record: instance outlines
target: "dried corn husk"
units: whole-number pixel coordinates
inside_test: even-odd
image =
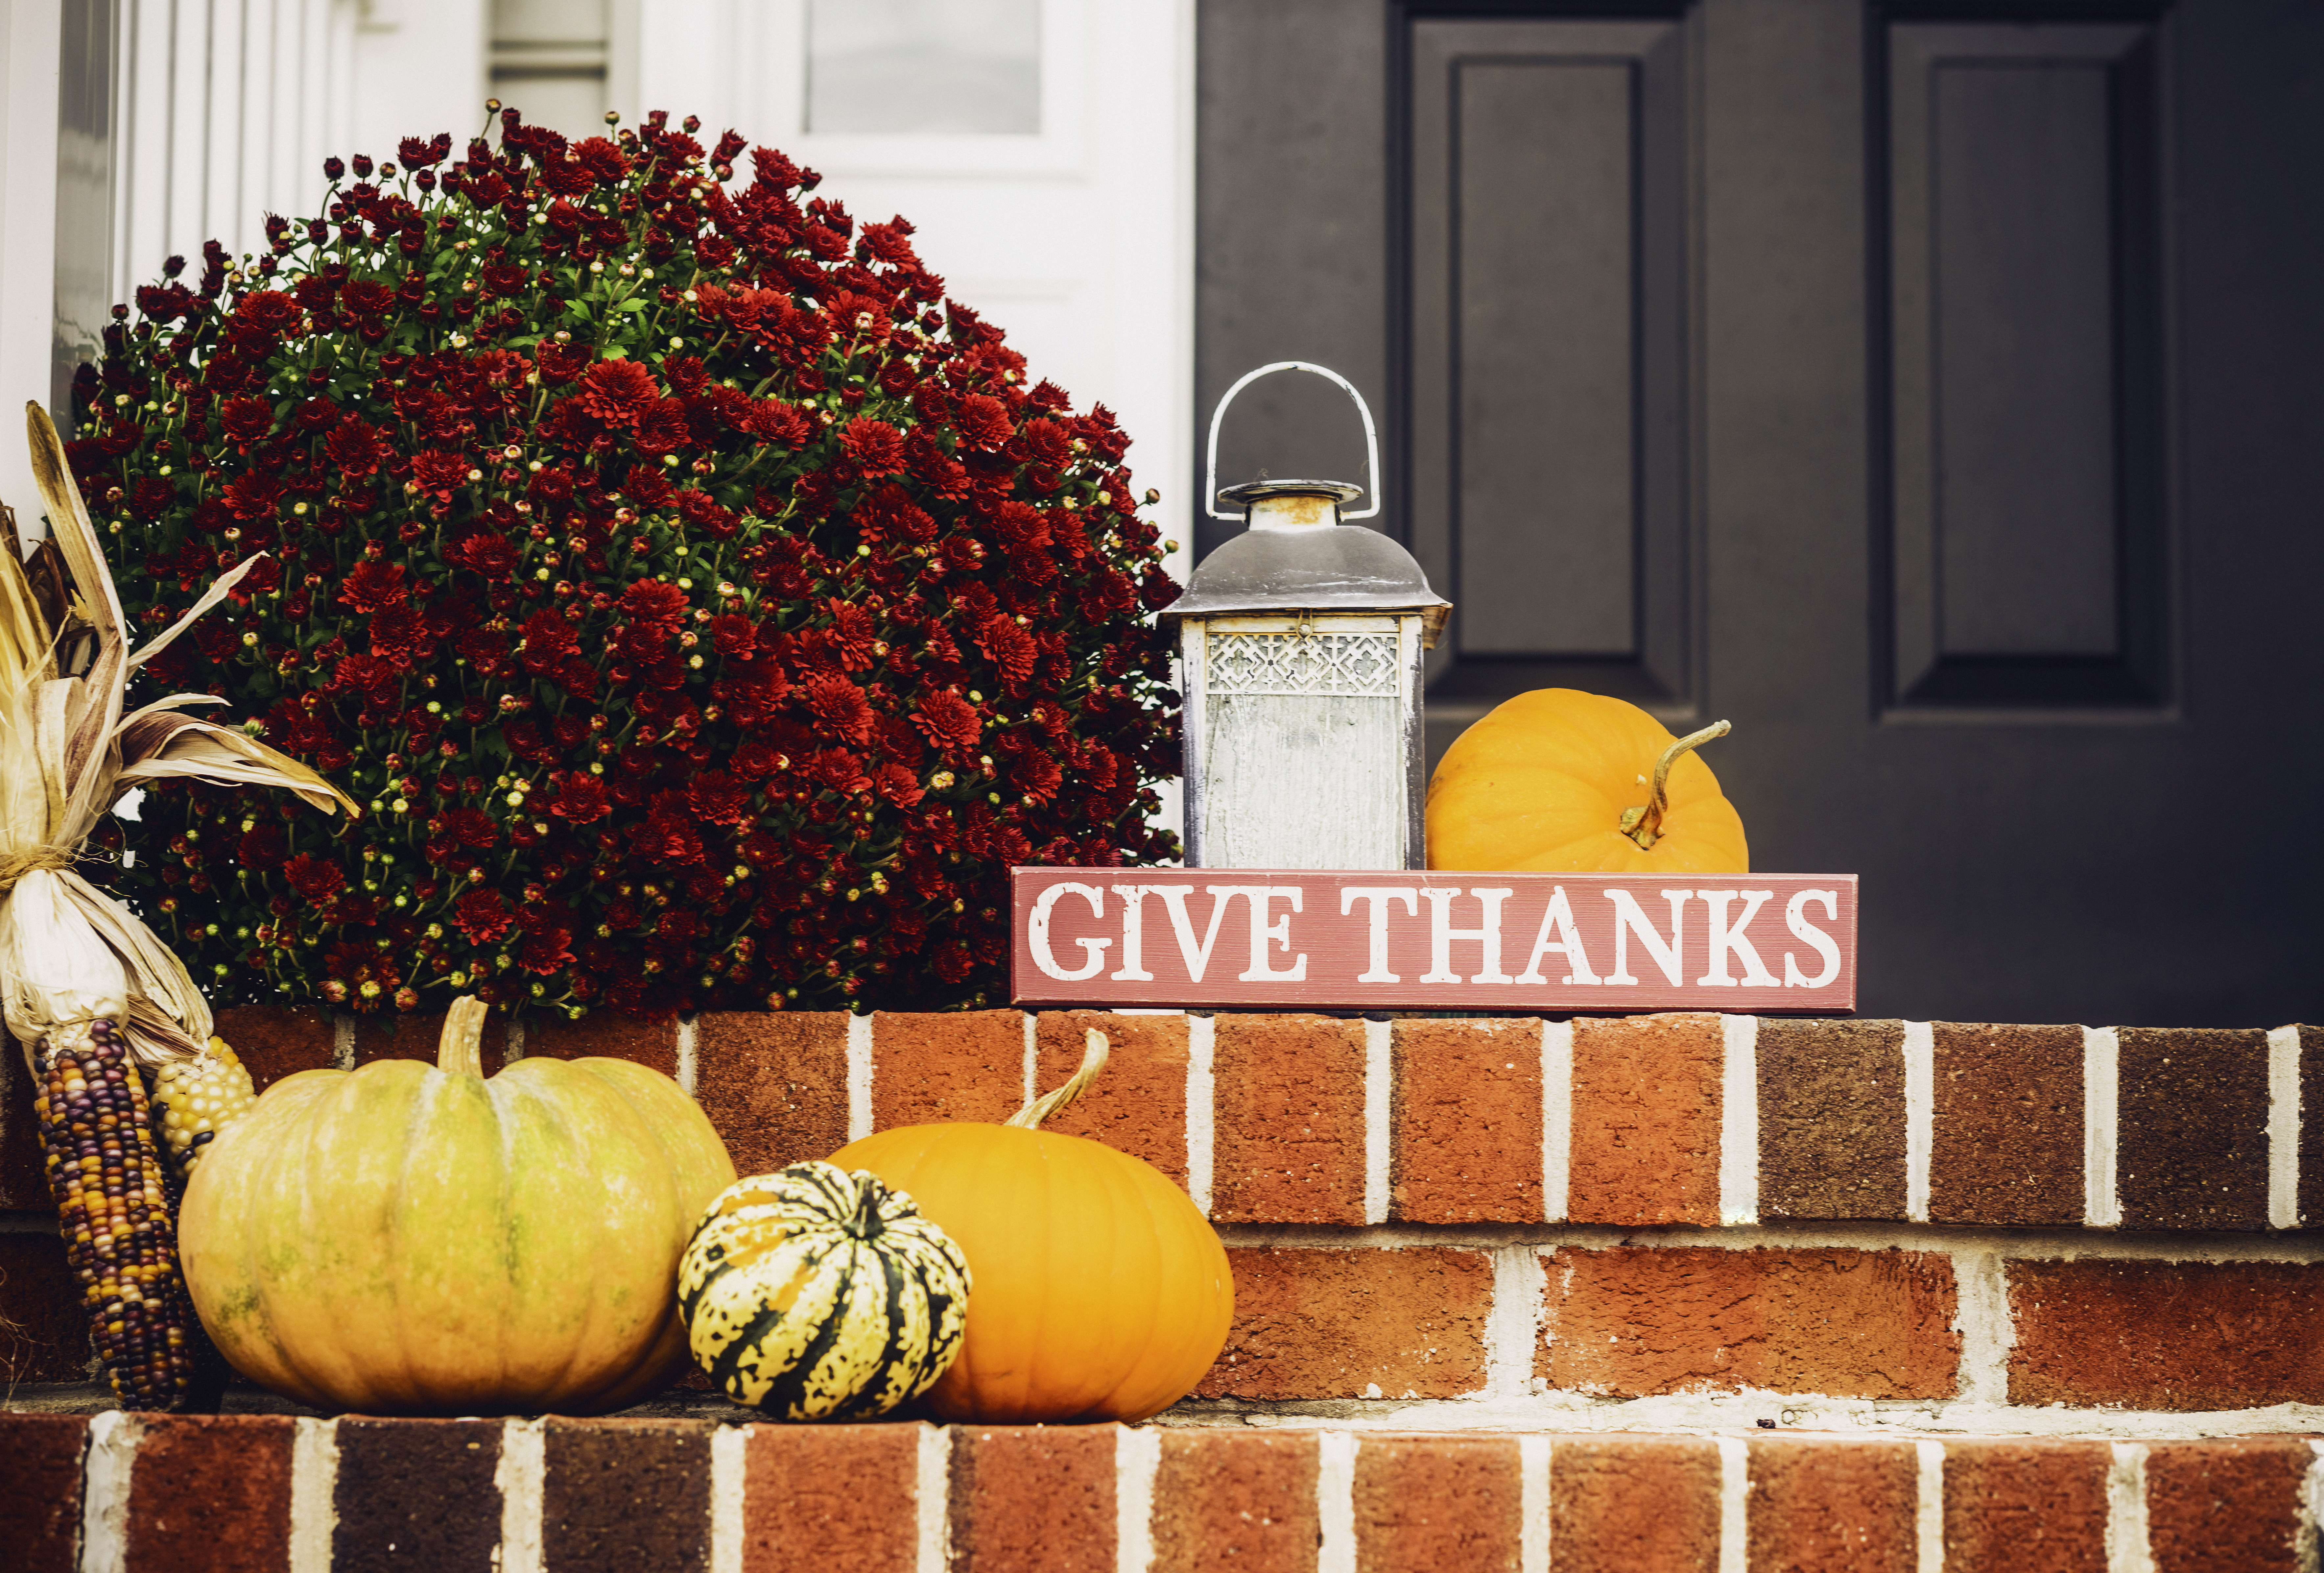
[[[314,772],[233,727],[183,713],[188,707],[222,702],[205,695],[174,695],[124,717],[124,689],[134,670],[219,600],[258,560],[254,555],[217,581],[184,619],[133,653],[116,591],[53,425],[38,404],[27,405],[33,467],[53,532],[27,566],[14,550],[0,550],[0,998],[8,1029],[31,1052],[46,1034],[101,1019],[118,1020],[137,1061],[149,1069],[198,1055],[211,1035],[211,1012],[183,965],[138,918],[85,880],[71,866],[86,839],[131,787],[169,776],[283,788],[326,811],[356,806]]]

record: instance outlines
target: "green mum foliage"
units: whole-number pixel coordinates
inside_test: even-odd
[[[780,153],[756,149],[748,183],[734,180],[735,134],[708,150],[657,114],[638,132],[572,143],[503,114],[499,143],[405,140],[397,162],[339,167],[324,218],[268,221],[271,254],[237,264],[212,243],[198,287],[169,275],[115,312],[102,366],[83,370],[72,463],[108,540],[131,618],[165,627],[223,568],[267,553],[224,606],[145,669],[154,689],[214,692],[368,806],[353,825],[292,813],[260,792],[152,793],[116,878],[222,1000],[290,997],[355,1011],[438,1009],[456,993],[578,1013],[778,1006],[932,1008],[993,1003],[1005,986],[1010,865],[1148,864],[1177,852],[1148,819],[1177,746],[1166,645],[1146,614],[1176,595],[1121,462],[1128,442],[1102,405],[1082,415],[918,263],[904,221],[858,226]]]

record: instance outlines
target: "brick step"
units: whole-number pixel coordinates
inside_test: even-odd
[[[1170,1570],[1229,1565],[1246,1573],[1432,1573],[1450,1568],[1710,1573],[1711,1568],[2026,1573],[2107,1568],[2286,1570],[2314,1566],[2324,1443],[2292,1435],[2122,1441],[1946,1437],[1873,1440],[1825,1435],[1447,1433],[1231,1428],[777,1427],[679,1420],[502,1421],[0,1415],[0,1517],[13,1573],[215,1573],[412,1566],[440,1573],[715,1568],[721,1573],[942,1573],[943,1569]]]

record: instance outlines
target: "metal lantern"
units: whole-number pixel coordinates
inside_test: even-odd
[[[1358,391],[1336,372],[1305,362],[1279,362],[1252,370],[1225,392],[1211,421],[1204,494],[1214,519],[1221,503],[1240,508],[1249,527],[1199,564],[1185,593],[1160,615],[1179,629],[1184,699],[1185,856],[1188,866],[1294,869],[1385,869],[1425,867],[1422,658],[1439,638],[1452,606],[1432,590],[1420,566],[1402,546],[1376,531],[1342,524],[1379,514],[1379,449],[1372,420]],[[1215,490],[1219,424],[1234,396],[1257,378],[1286,369],[1315,373],[1346,390],[1362,415],[1374,503],[1358,514],[1341,512],[1363,488],[1332,480],[1262,480]]]

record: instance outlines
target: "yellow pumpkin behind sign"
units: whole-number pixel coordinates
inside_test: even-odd
[[[1748,872],[1749,859],[1743,822],[1693,747],[1728,730],[1725,721],[1679,740],[1646,711],[1619,699],[1568,689],[1531,691],[1505,702],[1463,732],[1447,750],[1430,783],[1426,800],[1427,862],[1431,869],[1657,874]]]

